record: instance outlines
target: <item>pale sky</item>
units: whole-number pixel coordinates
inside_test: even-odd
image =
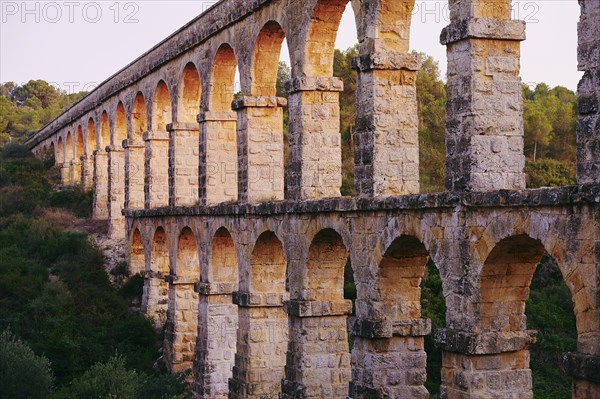
[[[0,0],[1,11],[0,24],[0,82],[12,81],[21,84],[33,79],[43,79],[69,92],[88,90],[103,81],[208,8],[214,1],[175,0],[109,1],[15,1]],[[522,65],[521,74],[523,81],[533,86],[542,81],[554,86],[563,85],[575,91],[581,73],[576,70],[577,26],[579,7],[577,0],[544,0],[540,1],[513,1],[514,18],[527,21],[527,39],[522,45]],[[417,0],[412,21],[411,49],[428,53],[438,60],[444,77],[446,66],[446,48],[439,43],[440,31],[448,24],[447,1]],[[338,33],[337,48],[345,49],[356,43],[356,29],[352,9],[348,7]],[[282,59],[289,59],[284,48]]]

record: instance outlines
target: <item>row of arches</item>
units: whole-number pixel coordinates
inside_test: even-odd
[[[423,374],[425,369],[424,331],[414,332],[423,325],[421,310],[421,283],[428,261],[433,258],[441,270],[443,291],[450,312],[456,312],[460,306],[456,294],[462,291],[463,301],[473,302],[468,315],[453,315],[447,320],[453,330],[458,327],[454,319],[473,316],[478,321],[469,328],[469,334],[526,334],[525,303],[536,267],[546,252],[545,244],[524,232],[506,236],[491,245],[478,272],[469,271],[478,276],[471,294],[456,286],[459,276],[449,273],[456,266],[436,253],[435,246],[420,234],[400,233],[382,239],[379,248],[358,250],[354,240],[335,226],[316,229],[306,237],[306,247],[282,232],[265,230],[249,242],[228,228],[220,227],[211,233],[185,227],[178,233],[158,226],[145,239],[138,225],[132,236],[132,248],[152,247],[144,251],[135,251],[138,259],[132,273],[144,268],[153,275],[158,271],[175,277],[163,279],[163,317],[169,329],[169,314],[177,309],[164,294],[181,288],[174,281],[196,283],[196,296],[184,307],[195,310],[198,323],[185,339],[196,342],[195,347],[186,346],[185,361],[176,364],[182,367],[194,367],[196,390],[214,388],[213,397],[253,397],[244,391],[249,383],[257,383],[270,393],[291,392],[301,387],[322,396],[346,397],[350,385],[356,394],[372,388],[397,396],[407,386],[388,383],[397,369]],[[349,257],[358,294],[355,302],[356,320],[350,336],[346,332],[347,317],[352,314],[352,307],[344,297],[345,270]],[[253,371],[251,364],[259,364],[274,377],[261,383],[248,380]],[[213,363],[210,346],[230,350],[230,362]],[[367,335],[361,326],[380,322],[382,336]],[[217,367],[225,376],[217,382],[206,378],[205,370]],[[558,263],[566,281],[576,281],[575,274],[566,275],[574,266]],[[315,365],[335,364],[331,381]],[[588,315],[577,314],[579,333],[583,334]],[[219,324],[218,337],[208,336],[211,329],[202,323]],[[413,388],[425,396],[424,380],[418,380]],[[442,380],[443,389],[455,389],[453,382]],[[448,361],[446,375],[453,375],[452,360]],[[520,371],[531,378],[528,362]],[[318,334],[322,339],[307,339],[306,334]],[[412,326],[409,333],[401,333],[401,326]],[[160,267],[147,257],[160,259]],[[147,277],[146,286],[151,287],[154,281]],[[170,238],[170,253],[165,244]],[[219,306],[221,311],[215,312],[213,306]],[[222,315],[226,307],[229,317]],[[353,344],[349,351],[349,336]]]

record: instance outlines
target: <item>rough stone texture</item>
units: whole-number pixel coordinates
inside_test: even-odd
[[[65,186],[88,182],[90,153],[107,146],[108,177],[102,180],[103,156],[98,151],[94,164],[97,207],[107,186],[110,234],[129,241],[131,273],[141,272],[145,278],[143,309],[159,329],[165,327],[165,358],[172,370],[192,369],[195,398],[255,397],[356,398],[426,397],[423,340],[432,327],[421,315],[419,286],[429,256],[440,270],[447,309],[447,329],[436,334],[444,354],[441,392],[446,398],[531,398],[528,348],[535,336],[527,330],[524,308],[531,279],[540,256],[547,251],[558,263],[572,296],[577,325],[577,353],[567,357],[575,398],[598,398],[598,385],[593,366],[600,353],[599,270],[600,258],[600,203],[598,139],[600,4],[594,0],[581,0],[582,14],[579,31],[579,69],[585,72],[579,87],[578,160],[579,186],[523,191],[523,134],[519,63],[520,41],[524,39],[524,23],[510,20],[510,1],[453,1],[450,7],[451,22],[440,38],[448,46],[447,193],[419,195],[414,80],[418,65],[408,53],[413,3],[384,0],[352,2],[358,26],[359,56],[354,64],[359,73],[355,142],[356,198],[340,198],[341,160],[339,105],[340,79],[333,77],[333,55],[336,34],[347,0],[267,1],[226,0],[219,3],[119,72],[27,141],[37,155],[52,148]],[[285,37],[290,51],[292,78],[288,83],[290,132],[287,199],[283,193],[282,101],[274,98],[279,51]],[[343,273],[349,257],[357,286],[356,317],[348,321],[352,308],[343,298]],[[254,184],[252,169],[274,162],[271,184]],[[144,149],[144,132],[169,132],[169,142],[148,140]],[[233,102],[235,67],[240,71],[241,98]],[[355,341],[351,352],[348,346],[348,324]],[[272,325],[273,336],[257,333]]]
[[[579,184],[600,184],[600,5],[597,1],[589,0],[582,0],[580,3],[582,12],[580,21],[578,25],[578,33],[579,41],[578,52],[579,70],[585,72],[578,86],[578,114],[577,137],[577,176]]]
[[[81,157],[82,173],[82,184],[85,190],[90,190],[93,188],[94,176],[94,161],[93,156],[87,157],[83,156]]]
[[[290,80],[285,84],[289,94],[289,147],[288,192],[289,198],[298,200],[307,199],[315,199],[340,196],[341,178],[341,149],[339,99],[339,92],[343,91],[343,84],[340,78],[325,78],[303,77]]]
[[[122,213],[125,202],[125,154],[123,150],[113,146],[107,147],[108,159],[108,172],[109,176],[108,183],[108,211],[110,224],[109,225],[109,235],[116,239],[125,238],[126,234],[125,227],[125,219]]]
[[[144,158],[145,162],[145,180],[144,184],[145,200],[145,208],[149,209],[158,207],[169,206],[169,136],[167,132],[148,132],[144,135],[145,149],[145,154]]]
[[[238,198],[240,202],[258,203],[263,201],[284,200],[284,156],[283,133],[283,107],[288,104],[284,98],[270,97],[244,97],[234,102],[233,107],[237,112],[238,166]]]
[[[93,192],[93,218],[101,220],[105,220],[109,219],[109,199],[108,190],[109,186],[108,181],[108,174],[109,170],[108,163],[108,154],[104,151],[96,151],[94,154],[94,179],[93,186],[95,189]]]
[[[167,126],[169,133],[169,205],[174,206],[190,206],[197,205],[199,200],[198,184],[199,182],[198,174],[199,168],[199,132],[198,125],[189,123],[175,123]]]
[[[524,40],[524,23],[514,21],[466,19],[460,20],[453,19],[441,36],[442,44],[447,45],[448,65],[447,81],[446,130],[446,186],[447,190],[470,191],[488,191],[502,189],[521,189],[525,187],[523,139],[521,80],[519,76],[520,62],[520,40]]]

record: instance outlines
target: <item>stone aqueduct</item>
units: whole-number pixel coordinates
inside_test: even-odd
[[[352,0],[359,40],[356,130],[354,134],[356,197],[340,197],[341,163],[338,98],[343,83],[331,74],[335,37],[347,0],[223,0],[122,70],[27,141],[37,155],[52,150],[65,185],[82,184],[94,190],[94,217],[109,220],[111,236],[130,240],[130,270],[145,277],[143,309],[160,326],[166,323],[164,356],[172,370],[193,369],[194,393],[197,398],[426,398],[424,336],[431,333],[431,322],[421,317],[419,284],[429,256],[440,270],[447,309],[445,329],[435,332],[436,343],[443,348],[442,398],[532,398],[528,348],[535,340],[535,332],[527,330],[524,309],[532,276],[542,255],[547,252],[557,261],[572,296],[577,325],[577,353],[564,354],[564,370],[574,377],[573,398],[600,398],[600,1],[580,0],[579,69],[585,72],[578,90],[577,166],[578,186],[531,190],[524,188],[522,108],[519,72],[520,42],[525,39],[525,23],[511,19],[510,0],[450,0],[451,21],[440,37],[448,52],[447,101],[447,191],[435,194],[419,194],[416,80],[417,62],[408,52],[412,0]],[[287,82],[289,122],[287,190],[284,186],[283,110],[287,100],[274,96],[280,48],[285,39],[289,45],[293,79]],[[352,304],[343,297],[344,266],[350,258],[358,293],[352,320]],[[240,73],[242,97],[234,99],[232,88],[236,66]],[[353,348],[349,352],[348,331],[353,335]]]

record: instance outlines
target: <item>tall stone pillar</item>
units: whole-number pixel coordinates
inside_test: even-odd
[[[352,311],[352,303],[348,300],[335,302],[329,301],[310,301],[290,300],[283,305],[289,318],[289,339],[284,379],[282,383],[282,399],[309,398],[329,398],[346,399],[349,394],[349,385],[351,378],[350,358],[346,318]]]
[[[166,323],[168,310],[169,298],[169,282],[165,279],[165,275],[159,271],[153,270],[144,270],[142,274],[144,281],[141,311],[147,317],[152,320],[156,329],[160,331]]]
[[[435,338],[437,346],[443,349],[441,397],[451,398],[466,397],[489,398],[493,397],[514,398],[532,398],[532,376],[529,367],[530,356],[528,347],[535,342],[535,331],[508,332],[494,332],[474,333],[449,329],[436,330]]]
[[[352,380],[350,396],[354,398],[429,398],[429,394],[424,385],[426,380],[426,360],[427,356],[424,349],[424,336],[431,333],[431,320],[422,318],[421,319],[398,321],[377,321],[361,319],[356,319],[353,325],[352,332],[354,336],[354,343],[352,353]]]
[[[84,190],[93,190],[94,168],[94,157],[93,155],[85,157],[85,155],[81,157],[82,173],[82,182]]]
[[[235,112],[204,112],[197,117],[200,125],[200,146],[199,185],[199,195],[201,205],[213,205],[225,202],[235,202],[238,196],[237,175],[237,153],[236,128],[237,116]]]
[[[109,234],[112,239],[124,239],[126,235],[125,226],[125,219],[122,211],[125,205],[125,154],[124,149],[116,146],[110,146],[106,148],[108,155],[108,195],[109,229]]]
[[[198,185],[199,181],[198,175],[199,165],[199,128],[197,124],[176,122],[168,125],[169,137],[169,205],[174,206],[191,206],[198,205],[199,199]]]
[[[343,83],[340,78],[330,77],[296,77],[285,83],[289,96],[289,147],[288,190],[289,198],[294,200],[327,198],[340,196],[342,173],[339,101],[339,94],[343,89]]]
[[[99,150],[94,152],[94,156],[93,198],[93,219],[106,220],[109,216],[108,179],[109,168],[108,165],[108,153],[104,150]]]
[[[73,159],[70,163],[70,179],[71,185],[77,185],[81,184],[82,180],[82,164],[80,159],[76,160],[77,159]]]
[[[125,150],[125,208],[130,209],[143,209],[145,200],[144,186],[145,180],[145,145],[141,138],[123,140],[123,147]]]
[[[360,196],[388,196],[419,193],[419,148],[416,80],[418,65],[415,55],[404,53],[394,53],[383,51],[359,57],[353,60],[353,66],[358,72],[357,97],[357,124],[354,131],[355,159],[355,191]]]
[[[593,0],[580,0],[581,12],[581,17],[578,27],[579,44],[578,49],[578,70],[585,72],[578,86],[578,113],[577,136],[577,178],[579,184],[600,184],[600,2]]]
[[[448,61],[446,119],[446,189],[453,191],[489,191],[503,189],[525,189],[523,142],[523,109],[520,76],[520,41],[525,40],[525,22],[510,20],[510,2],[466,1],[451,8],[451,24],[441,33],[441,43],[447,46]]]
[[[238,169],[238,200],[243,203],[256,203],[267,201],[284,199],[284,154],[283,131],[283,107],[288,103],[284,98],[272,97],[243,97],[233,102],[233,109],[237,111]]]
[[[237,305],[232,303],[233,284],[213,284],[201,282],[197,284],[196,289],[200,296],[200,300],[196,356],[194,360],[194,384],[193,391],[195,399],[222,399],[228,397],[228,382],[232,375],[236,345],[236,339],[238,323],[238,316]]]
[[[192,368],[193,364],[198,330],[198,295],[194,289],[194,284],[197,283],[198,277],[194,277],[170,275],[165,277],[165,281],[169,284],[167,319],[165,331],[164,356],[167,366],[171,372],[182,372]]]
[[[154,132],[145,132],[143,138],[145,145],[144,167],[145,171],[144,176],[144,196],[145,208],[149,209],[169,206],[169,134],[166,132]]]
[[[64,186],[69,186],[72,184],[72,180],[71,171],[70,161],[65,161],[64,163],[60,164],[60,170],[61,184]]]
[[[259,399],[278,398],[284,373],[287,346],[288,326],[287,316],[283,309],[283,298],[281,294],[253,294],[246,292],[235,292],[234,301],[239,307],[239,325],[237,337],[237,350],[235,356],[235,366],[233,370],[233,377],[229,382],[229,399],[243,399],[250,398]]]

